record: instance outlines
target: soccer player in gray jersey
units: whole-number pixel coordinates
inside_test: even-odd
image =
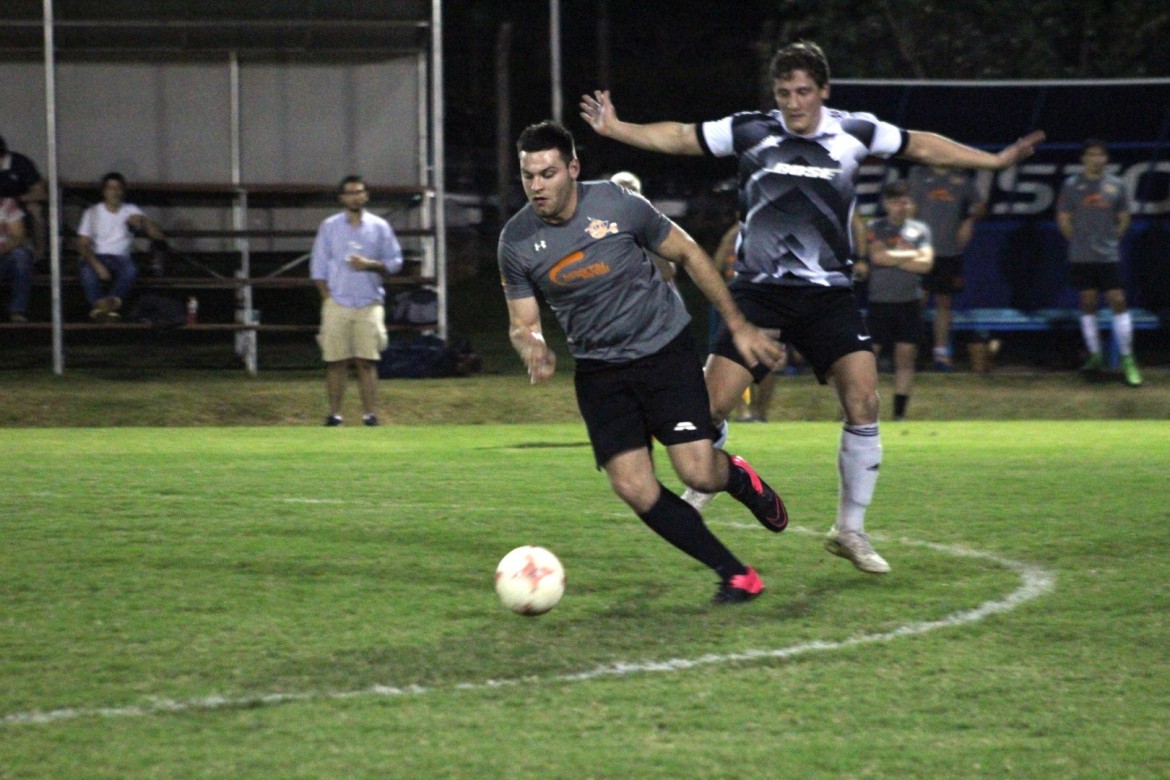
[[[883,188],[882,205],[886,215],[869,222],[866,239],[868,261],[855,263],[855,277],[869,278],[867,322],[876,354],[880,355],[883,348],[893,352],[894,378],[894,420],[899,421],[905,418],[913,383],[919,338],[921,334],[922,276],[932,270],[934,257],[930,228],[924,223],[910,218],[914,205],[906,181],[894,181]]]
[[[1141,386],[1142,378],[1133,354],[1133,326],[1120,276],[1120,241],[1131,222],[1128,194],[1122,179],[1105,172],[1109,154],[1102,140],[1090,139],[1084,143],[1082,153],[1083,172],[1069,177],[1063,183],[1057,203],[1057,225],[1069,244],[1070,280],[1078,290],[1082,336],[1090,356],[1081,370],[1095,373],[1102,368],[1103,362],[1097,319],[1098,298],[1102,291],[1112,312],[1113,331],[1121,358],[1125,381],[1131,386]]]
[[[637,124],[620,121],[607,90],[581,96],[581,116],[598,134],[639,148],[671,154],[737,156],[741,234],[732,293],[748,320],[764,328],[775,328],[806,357],[821,382],[833,383],[845,417],[838,457],[840,484],[837,518],[824,544],[831,553],[849,559],[858,569],[872,573],[889,572],[889,564],[874,550],[864,530],[864,515],[874,492],[881,460],[876,363],[858,306],[851,292],[851,219],[858,168],[865,158],[898,156],[924,164],[979,169],[1004,169],[1029,156],[1045,135],[1037,130],[995,154],[971,148],[934,133],[903,130],[867,114],[833,110],[824,105],[830,94],[828,62],[820,48],[810,41],[785,45],[774,55],[770,68],[777,110],[744,112],[701,124],[674,122]],[[754,377],[762,377],[767,369],[738,359],[724,335],[719,338],[707,363],[706,378],[715,421],[722,424]]]
[[[528,127],[517,141],[522,181],[529,204],[509,220],[499,238],[498,259],[510,321],[510,338],[535,384],[554,374],[556,358],[543,337],[536,293],[539,289],[565,331],[575,363],[575,389],[598,467],[604,469],[616,494],[657,534],[719,574],[715,602],[740,602],[755,598],[765,587],[755,570],[742,564],[707,528],[700,513],[657,481],[650,452],[652,436],[664,445],[676,473],[687,486],[712,491],[725,490],[746,505],[766,528],[777,533],[788,525],[784,503],[744,460],[715,449],[701,362],[689,329],[690,318],[678,294],[666,283],[647,253],[653,252],[685,269],[699,288],[728,321],[737,350],[747,365],[775,365],[781,356],[778,344],[744,318],[709,258],[690,237],[642,197],[611,181],[579,182],[580,165],[571,133],[557,122],[544,122]]]
[[[950,345],[953,316],[953,299],[963,288],[963,254],[972,237],[975,223],[986,214],[986,204],[970,172],[935,166],[913,166],[908,175],[909,195],[916,209],[916,217],[930,227],[935,253],[934,265],[922,281],[927,292],[933,296],[935,305],[933,325],[933,367],[945,372],[953,370]]]

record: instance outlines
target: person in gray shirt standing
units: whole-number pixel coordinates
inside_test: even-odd
[[[935,370],[947,372],[952,370],[951,333],[954,296],[963,290],[963,254],[973,235],[975,223],[986,214],[986,202],[969,171],[941,166],[916,165],[911,168],[908,175],[909,196],[915,207],[915,216],[930,228],[936,258],[931,270],[922,280],[925,290],[934,297],[933,343],[932,360]]]
[[[1102,349],[1097,321],[1098,299],[1102,292],[1112,312],[1114,337],[1120,354],[1125,382],[1131,386],[1141,386],[1142,378],[1133,353],[1133,328],[1120,275],[1120,239],[1128,229],[1131,221],[1128,193],[1121,179],[1104,171],[1109,158],[1104,142],[1090,138],[1082,146],[1083,172],[1069,177],[1063,182],[1057,205],[1057,225],[1069,244],[1070,280],[1079,293],[1080,325],[1089,356],[1081,371],[1096,373],[1103,367]]]
[[[657,481],[651,456],[652,438],[663,444],[678,476],[686,485],[709,491],[726,491],[746,505],[765,527],[777,533],[787,526],[787,512],[779,496],[744,459],[716,449],[701,365],[682,300],[663,279],[649,253],[655,253],[684,269],[726,320],[745,362],[773,365],[780,359],[779,344],[744,318],[706,253],[683,231],[638,194],[610,181],[579,182],[580,165],[571,133],[558,122],[547,121],[525,128],[517,143],[522,181],[529,204],[509,220],[500,234],[498,260],[510,322],[509,336],[535,384],[553,376],[557,359],[543,337],[537,290],[551,307],[567,337],[569,350],[575,360],[575,390],[599,469],[604,469],[615,493],[658,535],[716,572],[719,582],[715,603],[749,601],[765,589],[756,571],[740,562],[706,526],[699,512]]]
[[[895,375],[894,421],[904,420],[913,384],[921,326],[922,277],[932,269],[934,257],[931,230],[925,223],[909,218],[914,208],[907,182],[897,181],[886,185],[882,193],[882,206],[887,216],[872,220],[867,229],[866,242],[869,264],[857,263],[854,274],[869,275],[869,307],[867,320],[876,355],[885,349],[892,349]]]

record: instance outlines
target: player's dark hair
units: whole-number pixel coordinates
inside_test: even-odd
[[[109,181],[116,181],[121,184],[124,189],[127,186],[125,177],[120,172],[112,171],[103,175],[100,182],[102,190]]]
[[[547,120],[528,126],[520,135],[516,144],[517,153],[526,153],[557,149],[561,154],[566,164],[570,163],[576,156],[574,139],[570,131],[560,123],[552,120]]]
[[[1082,154],[1092,148],[1099,148],[1104,152],[1108,153],[1108,148],[1106,144],[1102,139],[1096,138],[1089,138],[1082,142]]]
[[[364,187],[366,186],[363,178],[359,175],[348,175],[341,180],[338,186],[338,194],[344,193],[346,185],[351,184],[360,184]]]
[[[770,77],[773,81],[789,77],[794,70],[804,70],[821,89],[829,83],[829,64],[823,51],[816,43],[809,41],[798,41],[784,46],[776,52],[771,61],[769,71]]]
[[[885,185],[880,193],[883,198],[893,198],[908,197],[910,194],[909,184],[903,180],[896,180]]]

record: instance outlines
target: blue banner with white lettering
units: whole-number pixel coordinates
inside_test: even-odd
[[[1105,142],[1111,156],[1107,171],[1123,179],[1132,203],[1133,224],[1122,242],[1123,276],[1131,305],[1158,311],[1170,308],[1170,80],[1142,81],[1040,82],[833,82],[830,105],[847,110],[868,112],[907,129],[938,132],[972,146],[995,152],[1033,129],[1043,129],[1048,137],[1035,156],[1011,170],[978,173],[977,182],[988,199],[988,217],[978,225],[964,258],[965,289],[956,299],[956,307],[1012,307],[1026,310],[1076,306],[1076,293],[1067,283],[1067,245],[1055,226],[1055,203],[1064,178],[1080,172],[1082,143],[1091,137]],[[879,191],[885,182],[906,175],[904,163],[875,160],[863,167],[858,192],[860,214],[871,217],[876,211]]]

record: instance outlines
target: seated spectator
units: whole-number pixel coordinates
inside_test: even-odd
[[[3,197],[0,201],[0,281],[7,282],[11,287],[11,295],[9,303],[9,318],[12,322],[19,323],[27,322],[27,310],[31,291],[34,259],[32,251],[28,245],[24,222],[24,213],[15,198]]]
[[[22,153],[10,151],[4,138],[0,136],[0,198],[14,198],[25,215],[25,230],[30,250],[36,258],[43,257],[45,236],[44,221],[44,206],[47,199],[47,187],[34,162]]]
[[[130,252],[135,233],[144,233],[156,242],[166,241],[163,232],[135,205],[124,202],[126,183],[121,173],[111,172],[102,177],[102,202],[89,207],[83,214],[79,228],[78,248],[80,255],[80,276],[83,289],[91,307],[90,318],[98,323],[120,319],[120,309],[137,279],[138,271]]]

